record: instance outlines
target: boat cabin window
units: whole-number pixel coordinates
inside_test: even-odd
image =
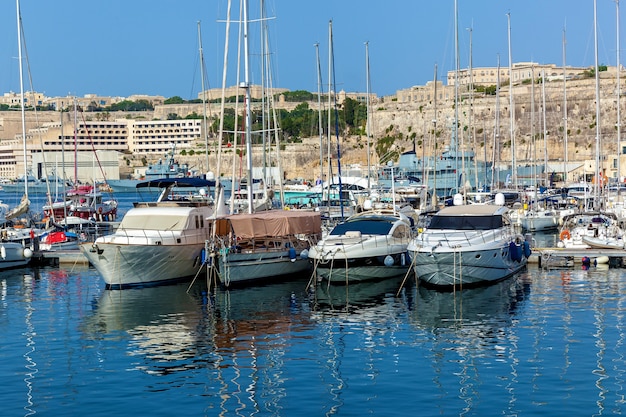
[[[330,235],[343,235],[349,231],[360,231],[362,235],[368,235],[372,234],[377,235],[387,235],[393,224],[387,221],[367,220],[362,220],[360,221],[351,221],[338,224],[330,233]]]
[[[460,230],[486,230],[499,228],[503,226],[503,217],[498,215],[494,216],[466,216],[433,216],[429,228],[432,229]]]

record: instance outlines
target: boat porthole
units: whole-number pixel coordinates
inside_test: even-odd
[[[476,254],[475,257],[476,259],[480,259],[481,258],[481,254]]]

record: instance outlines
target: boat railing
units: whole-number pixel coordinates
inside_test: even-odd
[[[338,246],[351,247],[359,246],[363,249],[372,248],[385,247],[390,249],[394,246],[403,245],[408,245],[413,237],[411,236],[394,237],[387,235],[379,235],[375,236],[365,235],[349,235],[348,233],[345,235],[331,235],[318,244],[325,248],[329,251],[334,253],[339,251],[335,250]]]
[[[512,235],[513,233],[506,229],[471,230],[448,230],[434,231],[431,229],[429,233],[422,233],[418,238],[421,242],[421,246],[426,247],[437,245],[451,247],[461,246],[463,247],[475,244],[486,243],[497,241]]]
[[[185,245],[203,242],[210,237],[210,230],[206,228],[202,229],[176,230],[151,230],[127,228],[118,228],[115,233],[106,237],[113,243],[143,245]]]

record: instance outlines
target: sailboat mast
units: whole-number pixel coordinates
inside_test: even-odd
[[[319,50],[319,43],[315,43],[317,71],[318,107],[318,128],[320,144],[320,185],[323,185],[324,172],[323,155],[323,133],[322,110],[321,97],[322,93],[322,89],[321,68]]]
[[[617,122],[616,126],[617,128],[616,149],[617,159],[616,163],[617,167],[617,189],[618,197],[621,193],[621,167],[620,162],[622,150],[621,149],[621,92],[620,77],[621,73],[620,54],[620,29],[619,6],[619,0],[615,0],[616,4],[616,47],[617,51],[616,64],[616,74],[617,116]]]
[[[538,184],[537,175],[537,161],[536,148],[535,125],[535,79],[534,64],[531,67],[531,120],[531,140],[530,145],[532,148],[532,158],[534,162],[532,166],[532,178],[534,189],[534,194],[533,201],[536,201],[537,195],[537,190],[536,188]]]
[[[459,131],[458,127],[459,123],[459,79],[460,65],[459,61],[458,22],[458,2],[455,0],[454,5],[454,21],[455,25],[454,32],[455,67],[455,77],[454,100],[454,128],[452,133],[455,141],[455,146],[453,150],[455,154],[455,173],[459,173],[458,161],[459,149]]]
[[[564,158],[563,177],[563,181],[566,185],[568,170],[568,144],[567,105],[566,72],[566,27],[563,30],[563,43],[562,50],[563,60],[563,128],[564,134],[563,138],[564,142]]]
[[[542,69],[542,111],[543,133],[544,155],[544,169],[545,179],[544,185],[549,187],[549,175],[547,161],[548,163],[547,148],[547,137],[548,131],[546,117],[547,110],[546,107],[545,79],[545,70]],[[537,161],[536,157],[534,161]]]
[[[206,172],[208,172],[209,168],[208,138],[207,117],[207,110],[206,89],[205,84],[204,61],[202,41],[201,30],[201,23],[199,20],[197,23],[198,34],[199,50],[199,55],[201,70],[201,85],[202,91],[203,113],[203,132],[205,139],[205,152]]]
[[[518,187],[515,148],[514,125],[514,119],[515,115],[513,93],[513,79],[512,64],[511,41],[511,30],[510,13],[507,13],[508,39],[509,67],[509,88],[510,120],[511,158],[512,166],[511,164],[512,172],[512,181],[515,189],[519,188]]]
[[[328,193],[327,197],[329,206],[330,206],[330,184],[334,183],[332,170],[331,157],[331,141],[332,137],[331,130],[331,117],[332,99],[331,95],[336,93],[332,88],[331,79],[331,66],[330,62],[332,55],[331,49],[332,27],[332,19],[329,22],[329,44],[328,57],[329,61],[328,66],[328,103],[327,126],[327,147],[328,169],[328,177],[327,179]]]
[[[332,31],[332,22],[331,20],[329,30],[329,69],[330,73],[329,80],[332,84],[333,90],[336,94],[333,94],[335,122],[335,130],[337,149],[337,169],[338,175],[339,197],[341,219],[344,219],[344,210],[342,181],[341,164],[341,158],[339,134],[339,117],[337,109],[337,102],[336,87],[334,65],[334,49]],[[329,108],[329,114],[330,112],[330,106]]]
[[[600,118],[600,89],[599,76],[598,53],[597,15],[597,0],[594,0],[593,4],[594,6],[594,59],[596,99],[596,118],[595,163],[595,180],[596,186],[594,190],[594,208],[598,209],[600,193],[599,193],[601,185],[600,176],[599,158],[600,146],[601,125]]]
[[[467,30],[469,30],[469,65],[470,87],[470,102],[469,119],[471,128],[473,143],[474,153],[478,149],[477,145],[476,130],[474,120],[473,108],[474,90],[473,67],[473,42],[472,38],[473,32],[473,27],[471,27]],[[474,165],[474,181],[475,190],[478,191],[479,180],[478,179],[478,162],[475,154],[473,159]]]
[[[248,206],[248,213],[253,213],[253,186],[252,165],[251,122],[252,124],[251,110],[250,75],[249,64],[249,39],[248,10],[248,1],[245,0],[243,4],[243,36],[244,58],[244,83],[243,87],[245,91],[245,101],[244,106],[245,110],[245,127],[246,149],[247,182]]]
[[[434,88],[433,117],[432,121],[433,127],[431,147],[434,156],[434,149],[437,147],[435,146],[437,123],[437,76],[438,68],[436,63],[434,66]],[[432,170],[433,180],[433,198],[432,196],[433,207],[438,206],[437,187],[436,162],[433,155],[433,166]],[[425,156],[423,151],[422,156],[422,174],[423,184],[428,185],[428,170],[426,166],[426,161]]]
[[[25,110],[25,103],[24,88],[23,73],[22,50],[22,29],[20,5],[19,0],[16,0],[17,25],[18,39],[18,51],[19,73],[20,90],[21,112],[22,136],[23,153],[24,175],[24,194],[27,200],[28,196],[28,171],[27,158],[26,135]]]
[[[221,170],[221,163],[224,127],[225,101],[225,94],[227,78],[228,53],[230,36],[231,6],[231,0],[229,0],[227,6],[227,12],[224,47],[222,81],[221,90],[219,126],[217,134],[218,134],[217,166],[216,173],[215,202],[221,201],[219,197],[222,190],[220,182]],[[230,208],[231,213],[234,201],[231,197]],[[235,179],[234,174],[231,179],[231,184],[234,184]],[[234,191],[234,186],[230,189]],[[234,139],[233,142],[237,142]]]
[[[270,125],[269,118],[268,104],[266,99],[267,91],[267,78],[268,74],[267,70],[268,66],[266,61],[267,59],[267,35],[264,0],[260,0],[260,11],[261,15],[260,20],[260,51],[261,63],[260,67],[261,75],[261,127],[262,158],[262,162],[261,166],[263,182],[267,182],[267,168],[268,164],[267,157],[271,148],[271,140],[268,140],[270,136],[269,125]],[[281,207],[284,201],[281,198]]]
[[[61,154],[62,164],[62,190],[63,202],[65,202],[66,180],[67,176],[65,168],[65,146],[64,148],[65,141],[64,128],[63,117],[64,119],[63,110],[63,103],[61,100],[60,124],[61,144],[61,148],[62,156]],[[66,225],[67,225],[67,208],[66,204],[63,204],[63,218]],[[51,203],[51,215],[54,220],[53,208]],[[58,181],[58,171],[57,173],[57,183]]]
[[[543,126],[543,169],[545,176],[544,185],[547,187],[550,183],[550,174],[548,171],[548,126],[546,120],[546,111],[547,113],[546,104],[546,72],[543,68],[541,71],[541,91]],[[535,162],[537,159],[535,157]]]
[[[492,176],[492,180],[491,189],[493,190],[494,186],[499,186],[499,169],[496,176],[496,159],[500,160],[499,159],[499,153],[496,151],[499,149],[500,139],[500,103],[499,99],[500,93],[500,56],[501,55],[497,54],[496,89],[496,110],[494,132],[493,153]]]
[[[76,97],[73,98],[74,104],[74,180],[75,188],[79,187],[78,186],[78,175],[77,146],[77,141],[78,129],[77,122],[78,124],[77,117],[77,102]]]
[[[369,191],[371,188],[371,161],[370,154],[371,156],[370,147],[370,76],[369,53],[369,42],[365,42],[366,74],[366,125],[367,147],[367,163],[368,171],[367,186]]]

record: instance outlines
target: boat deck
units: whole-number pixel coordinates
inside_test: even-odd
[[[533,248],[533,252],[527,261],[530,263],[537,263],[539,267],[562,266],[573,266],[574,263],[582,264],[584,257],[588,258],[591,263],[601,257],[608,257],[608,264],[612,267],[622,267],[626,265],[626,250],[620,249],[573,249],[553,247],[554,248]]]

